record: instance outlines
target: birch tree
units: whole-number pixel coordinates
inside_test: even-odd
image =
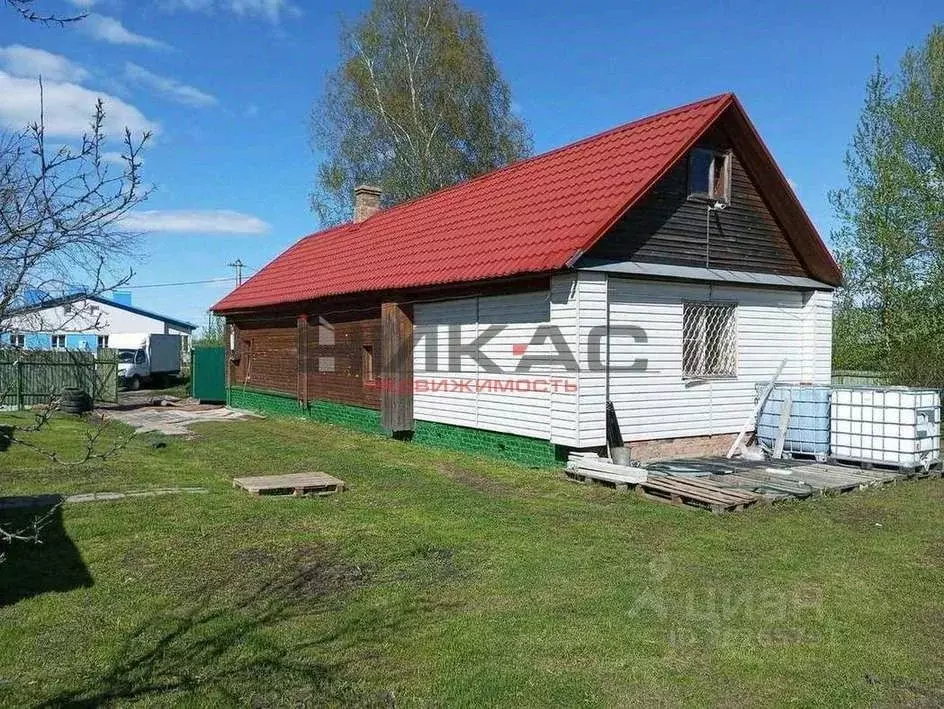
[[[353,24],[342,23],[340,66],[327,78],[322,98],[314,105],[311,122],[312,142],[316,155],[322,158],[311,197],[312,209],[327,225],[350,219],[354,185],[365,182],[380,185],[387,205],[400,203],[471,178],[528,156],[532,140],[525,124],[512,108],[511,92],[490,53],[479,16],[460,7],[455,0],[375,0],[371,8]]]

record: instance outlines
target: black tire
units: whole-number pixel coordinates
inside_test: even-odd
[[[133,376],[127,381],[126,388],[130,391],[138,391],[141,387],[141,379],[137,376]]]
[[[72,414],[80,414],[91,410],[92,406],[92,400],[88,393],[80,389],[71,387],[63,390],[60,396],[59,407],[60,411]]]

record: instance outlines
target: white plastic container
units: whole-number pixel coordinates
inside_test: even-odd
[[[831,401],[831,454],[834,459],[909,468],[928,467],[940,461],[940,397],[937,391],[900,388],[849,387],[833,389]]]

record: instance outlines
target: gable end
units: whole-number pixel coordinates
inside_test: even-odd
[[[598,243],[587,252],[584,258],[598,262],[632,261],[695,267],[703,267],[805,277],[810,275],[748,173],[736,149],[722,129],[717,127],[699,141],[693,149],[708,149],[721,152],[731,150],[731,203],[722,210],[708,210],[709,202],[689,198],[689,151],[653,187],[646,196],[617,221]]]

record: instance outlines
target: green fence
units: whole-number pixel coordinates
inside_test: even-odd
[[[95,401],[105,403],[117,403],[118,385],[118,368],[117,353],[113,350],[100,350],[96,353],[81,351],[52,351],[0,349],[0,405],[20,408],[47,403],[68,387],[76,387],[87,391]]]
[[[884,386],[888,385],[891,378],[887,373],[876,371],[852,370],[833,370],[832,375],[832,386]]]

